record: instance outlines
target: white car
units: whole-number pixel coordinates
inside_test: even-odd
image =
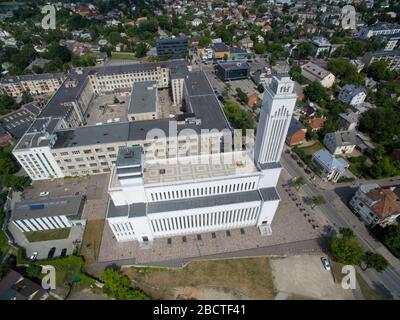
[[[36,261],[38,254],[38,252],[33,252],[29,259],[32,261]]]
[[[325,270],[329,271],[331,269],[330,264],[328,259],[324,257],[321,257],[321,260],[323,265],[325,269]]]
[[[47,191],[42,191],[44,192],[40,192],[40,196],[43,197],[50,195],[49,194],[49,192]]]

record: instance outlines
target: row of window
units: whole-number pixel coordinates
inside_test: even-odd
[[[204,196],[225,193],[238,192],[242,191],[255,190],[256,182],[252,182],[247,182],[230,184],[218,186],[213,186],[197,188],[178,190],[167,191],[161,192],[155,192],[150,194],[151,199],[152,201],[169,200],[179,199],[183,198]]]
[[[251,207],[253,208],[248,208],[229,210],[206,213],[187,216],[175,217],[151,220],[151,226],[154,233],[192,229],[203,228],[221,225],[226,225],[238,223],[248,223],[256,220],[258,213],[258,207]]]

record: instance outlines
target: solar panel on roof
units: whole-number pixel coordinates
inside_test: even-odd
[[[44,209],[44,204],[34,204],[29,206],[30,208],[30,210],[40,210]]]

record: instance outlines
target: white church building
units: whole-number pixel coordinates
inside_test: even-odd
[[[126,147],[119,150],[116,162],[112,169],[109,184],[109,199],[107,211],[107,221],[117,241],[138,241],[143,245],[150,245],[155,238],[166,237],[231,229],[249,226],[258,226],[262,235],[268,235],[272,233],[271,225],[280,200],[276,187],[282,167],[279,162],[288,129],[296,101],[296,95],[294,91],[294,82],[286,75],[278,75],[273,77],[271,84],[264,92],[263,103],[257,130],[256,140],[251,150],[225,152],[182,157],[171,159],[145,161],[144,151],[141,146]]]

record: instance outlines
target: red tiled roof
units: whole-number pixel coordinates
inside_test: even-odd
[[[326,118],[320,117],[322,118],[315,118],[307,119],[306,122],[310,125],[312,129],[318,129],[322,128],[322,127],[326,121]]]
[[[372,190],[367,193],[368,197],[378,202],[371,207],[374,212],[380,219],[384,219],[389,216],[395,214],[400,213],[400,204],[397,196],[392,190],[388,189],[377,188]]]

